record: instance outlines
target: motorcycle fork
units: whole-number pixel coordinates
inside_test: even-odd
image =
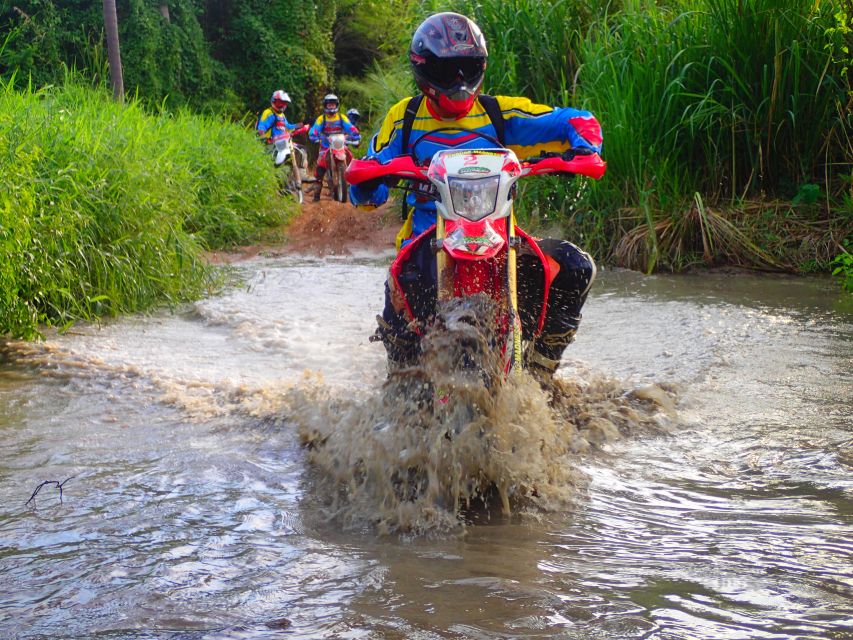
[[[443,248],[443,241],[445,237],[445,221],[441,216],[437,216],[436,223],[437,273],[437,295],[438,301],[444,301],[449,299],[453,296],[454,288],[452,269],[452,260]]]
[[[294,173],[294,175],[297,179],[297,181],[301,183],[301,173],[299,165],[296,156],[296,148],[292,146],[290,157],[291,155],[291,161]]]
[[[520,240],[516,234],[515,229],[516,218],[513,209],[507,219],[507,230],[508,246],[506,268],[506,294],[508,301],[508,312],[511,329],[511,342],[507,346],[510,351],[506,366],[507,371],[513,369],[516,375],[520,374],[522,361],[522,329],[520,316],[518,311],[517,251]],[[437,297],[439,301],[449,300],[454,294],[453,261],[442,247],[445,236],[445,221],[441,216],[437,216],[436,224],[437,272]]]
[[[521,321],[518,311],[517,251],[519,240],[515,232],[515,219],[514,210],[511,210],[510,215],[507,219],[508,228],[507,277],[507,288],[509,300],[509,313],[512,330],[511,358],[507,364],[515,370],[516,375],[520,374],[522,361],[522,330]]]

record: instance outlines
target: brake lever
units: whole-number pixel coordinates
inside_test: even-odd
[[[544,152],[539,155],[528,158],[524,161],[528,164],[535,164],[544,160],[551,158],[560,157],[564,157],[564,154],[557,152]]]
[[[389,188],[397,189],[404,192],[406,196],[410,193],[415,194],[417,198],[422,198],[425,200],[434,201],[438,201],[441,196],[437,193],[431,193],[418,190],[408,186],[401,186],[397,185],[389,185]]]

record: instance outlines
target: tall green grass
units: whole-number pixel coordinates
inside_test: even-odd
[[[287,205],[276,197],[276,179],[254,136],[240,127],[186,113],[149,115],[135,101],[123,106],[114,103],[105,92],[68,83],[61,87],[16,90],[12,83],[0,85],[0,335],[33,337],[41,324],[66,325],[76,320],[146,309],[162,303],[172,304],[201,295],[215,280],[202,258],[202,250],[251,241],[283,220]]]
[[[832,59],[832,6],[808,0],[678,0],[664,6],[633,0],[618,14],[593,26],[581,49],[583,94],[604,122],[609,176],[596,193],[595,203],[628,215],[627,224],[635,223],[634,236],[615,246],[618,257],[628,264],[650,269],[660,261],[677,268],[696,261],[741,260],[769,267],[786,266],[758,247],[774,241],[760,217],[745,218],[742,214],[754,200],[790,202],[786,215],[817,217],[831,224],[825,230],[842,236],[846,222],[838,210],[850,206],[845,197],[853,161],[849,138],[851,119],[847,97],[849,82]],[[796,197],[805,188],[820,196],[800,205]],[[738,227],[712,222],[730,218],[724,210],[736,211]],[[832,253],[820,256],[825,263]],[[643,237],[642,247],[634,240]]]
[[[843,52],[850,50],[849,34],[838,27],[838,3],[812,0],[625,0],[603,4],[583,0],[471,0],[453,8],[469,14],[483,28],[491,52],[485,88],[490,92],[524,95],[547,104],[575,106],[593,111],[602,123],[608,172],[600,183],[580,187],[560,180],[524,185],[525,213],[542,220],[546,210],[563,221],[570,236],[584,240],[599,258],[609,257],[642,270],[724,261],[753,266],[793,269],[808,264],[826,268],[840,241],[853,227],[853,94]],[[432,2],[435,9],[449,9],[449,3]]]
[[[590,0],[466,0],[461,3],[446,3],[446,10],[461,12],[474,20],[486,35],[489,58],[484,90],[494,95],[522,95],[546,104],[577,105],[577,83],[580,66],[578,49],[591,23],[603,15],[607,4]]]
[[[391,59],[382,64],[375,63],[362,78],[342,78],[339,84],[343,103],[347,107],[356,106],[364,119],[360,127],[363,134],[369,135],[380,126],[390,108],[405,97],[415,95],[416,89],[411,74],[408,61],[403,58]]]

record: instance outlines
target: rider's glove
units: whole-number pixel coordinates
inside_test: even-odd
[[[577,156],[593,155],[596,152],[592,149],[587,147],[573,147],[562,154],[563,160],[569,161],[573,159]]]
[[[357,185],[350,186],[350,198],[352,203],[356,205],[363,205],[378,206],[383,204],[387,201],[389,193],[387,182],[384,179],[381,178],[362,182]]]

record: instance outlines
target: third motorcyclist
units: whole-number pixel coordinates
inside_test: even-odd
[[[360,135],[358,130],[345,115],[339,113],[339,98],[333,94],[327,94],[323,100],[323,114],[319,116],[309,131],[309,139],[320,144],[315,174],[316,182],[314,186],[313,201],[319,201],[323,182],[326,172],[329,147],[328,136],[338,133],[344,133],[349,140],[355,143],[360,142]]]
[[[541,105],[522,97],[480,95],[488,56],[485,40],[478,26],[466,16],[450,12],[431,15],[415,30],[408,56],[421,95],[400,101],[388,112],[365,157],[382,162],[413,152],[419,164],[426,165],[437,151],[449,148],[480,148],[492,145],[472,131],[491,136],[516,153],[521,160],[543,153],[590,154],[601,151],[602,136],[599,124],[589,111]],[[572,342],[581,319],[581,310],[597,270],[590,256],[570,242],[554,239],[539,240],[540,249],[560,266],[550,289],[544,328],[527,353],[528,368],[539,380],[548,381],[559,365],[564,349]],[[414,362],[419,352],[419,336],[411,330],[400,301],[386,282],[385,306],[377,332],[385,345],[391,366]],[[435,224],[435,204],[432,198],[414,194],[407,196],[411,211],[398,237],[398,248]],[[435,258],[428,242],[423,243],[407,265],[409,276],[417,281],[435,283],[436,274]],[[354,205],[378,206],[386,201],[389,187],[382,181],[351,186],[350,197]],[[528,263],[519,260],[519,303],[522,316],[535,304]]]

